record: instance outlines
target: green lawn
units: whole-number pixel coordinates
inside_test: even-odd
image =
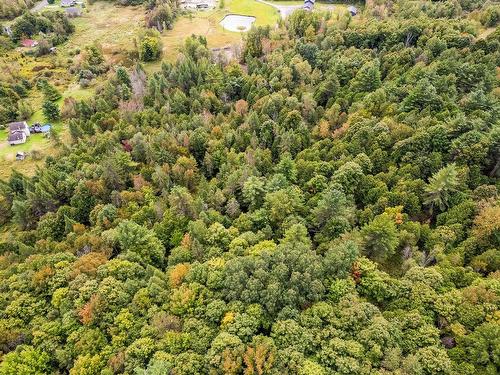
[[[205,36],[207,40],[209,48],[220,47],[242,43],[242,33],[225,30],[219,23],[226,15],[231,13],[244,15],[248,15],[256,17],[255,25],[275,25],[279,19],[279,15],[276,9],[271,6],[260,3],[254,0],[226,0],[224,9],[217,8],[212,10],[193,12],[180,17],[175,21],[173,29],[164,31],[161,36],[163,44],[163,59],[170,61],[175,61],[185,38],[193,34]],[[158,70],[161,64],[160,62],[144,64],[148,72]]]
[[[43,134],[32,134],[28,139],[26,143],[18,145],[13,146],[7,145],[3,146],[3,142],[0,148],[0,158],[8,158],[9,160],[13,160],[17,152],[29,152],[36,149],[40,148],[40,146],[46,146],[42,144],[48,143],[47,139],[45,138]],[[5,140],[7,139],[8,132],[5,129],[0,132],[0,139]]]
[[[51,141],[42,134],[33,134],[28,138],[26,143],[19,145],[11,146],[7,144],[8,130],[4,129],[0,131],[0,178],[8,177],[11,168],[16,168],[28,173],[32,172],[36,165],[42,164],[42,161],[36,161],[29,158],[24,161],[16,162],[15,157],[17,152],[28,152],[39,151],[42,157],[52,154],[56,151],[55,147]],[[65,98],[72,97],[78,100],[86,99],[93,95],[93,89],[81,89],[78,85],[74,84],[68,87],[61,98],[56,102],[61,108]],[[42,109],[38,109],[28,121],[30,127],[33,123],[38,122],[43,124],[48,122],[44,117]],[[63,137],[66,130],[62,121],[50,122],[54,129]]]
[[[280,17],[278,11],[274,8],[268,5],[258,2],[254,0],[230,0],[226,2],[226,8],[229,13],[233,13],[237,14],[253,16],[256,17],[255,25],[260,26],[271,25],[275,25],[278,21]]]

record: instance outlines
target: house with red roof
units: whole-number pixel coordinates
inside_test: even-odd
[[[21,45],[24,47],[28,48],[32,48],[38,45],[38,42],[34,40],[30,39],[25,39],[21,40]]]

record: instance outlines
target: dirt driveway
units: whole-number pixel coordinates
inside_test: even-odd
[[[42,10],[42,9],[48,5],[48,1],[46,0],[42,0],[34,6],[31,10],[33,12],[38,12]]]
[[[280,5],[268,2],[264,0],[255,0],[257,1],[273,7],[277,9],[279,12],[282,18],[284,19],[294,11],[303,7],[303,5]]]

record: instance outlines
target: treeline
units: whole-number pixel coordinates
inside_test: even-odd
[[[23,38],[29,38],[37,35],[41,33],[48,35],[53,38],[64,38],[61,40],[55,40],[56,44],[58,44],[65,40],[66,37],[74,31],[74,27],[68,18],[63,12],[55,11],[46,11],[40,14],[25,13],[11,25],[12,37],[13,41],[18,41]]]
[[[495,27],[500,21],[500,5],[497,1],[491,0],[446,0],[442,1],[422,0],[392,0],[388,1],[368,1],[366,14],[378,17],[383,17],[392,16],[406,19],[419,17],[423,15],[434,18],[447,18],[454,19],[468,16],[477,19],[483,25],[487,27]]]
[[[491,375],[498,373],[500,230],[499,176],[500,172],[500,106],[497,71],[500,60],[500,31],[478,40],[472,23],[466,20],[396,19],[354,24],[299,10],[280,29],[254,28],[247,35],[242,61],[225,64],[215,59],[201,36],[188,38],[176,63],[163,63],[160,71],[148,76],[139,64],[132,69],[116,68],[92,99],[64,103],[72,143],[31,178],[15,173],[1,184],[0,218],[13,229],[0,245],[0,349],[3,353],[0,374],[20,373],[28,367],[33,373],[106,374],[261,374]]]
[[[20,15],[35,5],[37,1],[35,0],[2,0],[0,3],[0,19],[12,19]]]

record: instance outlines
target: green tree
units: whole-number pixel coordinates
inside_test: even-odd
[[[49,100],[47,100],[43,103],[42,110],[43,108],[44,117],[45,117],[47,121],[56,121],[60,119],[60,111],[58,105]]]
[[[248,205],[250,210],[254,210],[261,207],[263,203],[265,194],[265,183],[263,178],[259,178],[254,176],[250,176],[245,182],[243,186],[242,193],[244,201]]]
[[[50,358],[47,353],[41,352],[31,346],[21,345],[14,351],[7,354],[2,358],[2,362],[0,364],[0,375],[16,375],[20,374],[33,375],[43,375],[50,372]]]
[[[406,111],[417,110],[423,110],[427,108],[435,110],[439,110],[441,107],[441,99],[437,93],[437,91],[433,84],[426,78],[423,78],[413,85],[409,92],[408,96],[403,100],[402,105],[402,109]]]
[[[51,101],[53,102],[59,100],[62,96],[60,92],[46,80],[42,85],[42,90],[46,101]]]
[[[381,76],[379,66],[380,64],[378,60],[374,60],[366,63],[360,68],[356,75],[351,83],[351,90],[356,93],[367,93],[372,92],[378,89],[381,85]]]
[[[444,211],[448,207],[451,194],[457,190],[459,184],[457,168],[455,164],[450,164],[442,168],[429,179],[429,182],[425,188],[426,197],[425,198],[424,203],[429,206],[432,213],[437,207],[440,211]]]
[[[151,264],[161,268],[163,263],[165,250],[160,242],[153,232],[131,221],[123,221],[117,228],[116,238],[125,257],[139,262],[145,264]]]
[[[305,36],[307,28],[311,27],[313,31],[317,31],[320,25],[320,19],[317,13],[299,9],[291,14],[287,19],[289,26],[288,30],[292,37],[301,37]]]
[[[358,247],[353,241],[346,241],[336,244],[331,244],[325,254],[324,259],[324,264],[326,276],[333,279],[338,278],[344,278],[348,275],[352,268],[352,266],[359,254]]]
[[[116,70],[116,76],[119,83],[128,87],[131,88],[131,82],[130,77],[126,69],[122,67],[118,67]]]
[[[269,27],[253,27],[246,33],[246,40],[244,54],[245,57],[261,57],[263,53],[262,39],[269,36]]]
[[[362,245],[365,252],[368,256],[376,260],[382,261],[391,257],[394,253],[399,241],[398,238],[398,234],[394,220],[386,213],[374,217],[376,218],[364,226],[361,230]]]
[[[162,52],[162,44],[158,32],[154,30],[148,30],[148,31],[140,35],[138,40],[139,52],[139,58],[143,61],[147,62],[154,61],[158,60],[161,56]]]

